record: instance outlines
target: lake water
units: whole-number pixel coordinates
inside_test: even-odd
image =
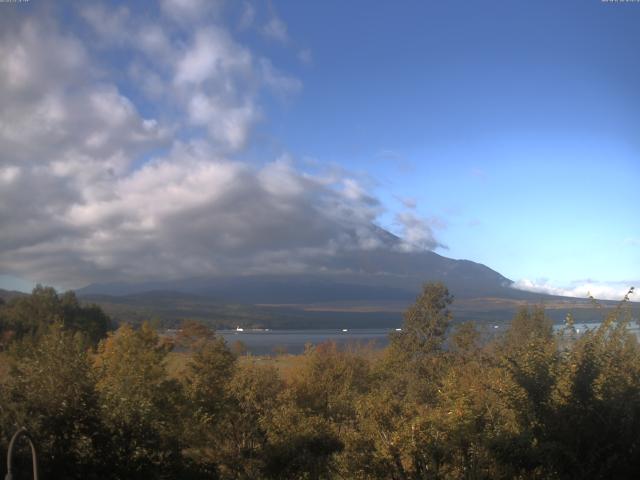
[[[323,342],[332,341],[340,346],[373,344],[377,348],[383,348],[389,344],[389,333],[395,329],[350,329],[346,332],[339,329],[326,329],[324,330],[247,330],[240,332],[233,330],[220,330],[216,332],[224,338],[230,347],[236,340],[244,343],[250,353],[257,355],[268,355],[273,354],[278,350],[285,351],[291,354],[298,354],[303,352],[306,344],[316,345]],[[598,327],[599,323],[575,324],[578,335],[584,333],[587,328],[592,330]],[[487,324],[485,332],[492,334],[498,334],[504,331],[507,326],[502,324],[494,327]],[[636,334],[640,340],[640,330],[634,321],[629,326],[629,330]],[[564,325],[555,325],[555,329],[561,329]]]
[[[576,329],[576,333],[579,335],[583,334],[586,330],[595,330],[602,324],[598,323],[586,323],[582,324],[576,323],[574,327]],[[628,324],[628,331],[634,333],[640,341],[640,328],[636,322],[637,321],[633,321]],[[563,325],[555,325],[554,328],[557,331],[565,327]]]
[[[384,348],[388,343],[388,334],[395,329],[355,329],[345,332],[338,329],[329,329],[325,330],[274,330],[262,331],[247,330],[240,332],[233,330],[218,330],[216,333],[222,336],[230,346],[237,341],[243,342],[250,353],[258,355],[272,354],[279,348],[291,354],[298,354],[303,352],[306,344],[310,343],[316,345],[328,341],[332,341],[341,346],[373,343],[376,348]]]

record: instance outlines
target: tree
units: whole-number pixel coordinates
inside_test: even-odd
[[[392,332],[389,346],[384,355],[379,374],[384,378],[386,383],[394,384],[393,388],[405,401],[428,403],[434,400],[447,358],[442,352],[448,328],[452,320],[452,315],[448,308],[453,300],[446,287],[441,283],[427,283],[415,302],[404,314],[403,326],[401,332]]]
[[[448,308],[453,299],[445,285],[439,282],[425,284],[421,293],[414,304],[404,313],[404,319],[402,331],[393,333],[391,340],[394,354],[405,353],[401,356],[418,357],[433,353],[440,350],[444,341],[447,330],[452,319],[452,315]]]
[[[100,343],[94,362],[102,417],[111,437],[109,462],[121,478],[158,478],[176,476],[182,463],[182,412],[180,407],[184,404],[180,383],[167,377],[165,361],[167,353],[166,344],[162,344],[156,332],[146,322],[138,331],[125,324]]]
[[[547,460],[558,473],[559,478],[635,478],[640,470],[640,347],[636,335],[628,329],[631,316],[626,299],[606,317],[597,329],[588,331],[573,341],[572,347],[564,353],[558,380],[554,415],[548,422],[544,431],[546,442],[559,446]]]
[[[232,376],[236,361],[236,357],[227,347],[223,338],[214,336],[198,344],[188,365],[184,383],[185,392],[195,415],[200,423],[207,425],[215,423],[218,417],[224,409],[227,401],[226,394],[226,386]]]
[[[272,414],[278,407],[284,384],[278,372],[273,366],[260,365],[255,362],[238,364],[230,381],[227,385],[227,392],[229,400],[229,406],[219,424],[210,426],[217,434],[217,441],[215,447],[221,478],[241,478],[246,479],[265,478],[267,465],[269,461],[269,427]]]
[[[16,297],[12,299],[4,306],[3,311],[5,329],[13,331],[16,339],[28,335],[34,335],[44,332],[48,326],[56,322],[63,323],[63,313],[57,293],[54,288],[37,285],[33,290],[31,295]]]
[[[189,448],[189,455],[200,467],[204,472],[218,472],[221,461],[221,443],[226,440],[224,436],[229,433],[224,427],[224,423],[232,407],[232,403],[227,388],[236,366],[236,356],[229,351],[223,338],[211,334],[193,344],[193,352],[192,357],[186,368],[185,376],[182,382],[185,394],[188,427],[184,434],[185,442]]]
[[[107,333],[111,328],[111,322],[108,316],[96,305],[82,306],[72,290],[59,296],[54,288],[38,285],[33,290],[31,295],[13,298],[1,308],[2,330],[12,333],[4,336],[17,339],[27,336],[37,336],[43,334],[53,323],[59,323],[67,330],[74,332],[82,332],[90,344],[96,345],[99,340],[105,337]]]
[[[297,367],[291,374],[287,388],[280,396],[278,405],[267,419],[269,443],[269,459],[266,470],[277,478],[331,478],[342,462],[338,457],[344,449],[348,431],[353,431],[357,418],[355,400],[370,389],[370,370],[366,355],[356,351],[341,351],[334,342],[307,348]]]
[[[36,342],[26,339],[21,347],[10,350],[11,374],[0,390],[0,420],[3,448],[7,445],[10,436],[21,426],[26,426],[38,444],[42,474],[48,478],[75,478],[80,479],[105,477],[102,461],[106,452],[105,437],[101,423],[94,377],[83,339],[77,333],[73,334],[63,329],[59,323],[54,323]]]
[[[185,348],[197,348],[198,346],[211,340],[215,337],[215,332],[203,323],[193,320],[184,320],[181,324],[175,339],[177,344]]]
[[[65,328],[74,331],[78,331],[86,335],[92,345],[96,345],[101,339],[105,338],[107,334],[112,328],[112,324],[110,319],[98,305],[93,304],[82,306],[73,291],[67,291],[59,297],[59,301],[62,312],[62,321]]]

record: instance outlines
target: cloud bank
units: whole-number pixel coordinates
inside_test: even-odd
[[[581,298],[585,298],[592,296],[597,299],[606,300],[622,300],[628,292],[631,286],[638,287],[632,282],[601,282],[590,280],[581,280],[572,282],[569,286],[558,286],[553,284],[547,280],[540,280],[534,281],[527,279],[520,279],[511,286],[516,289],[552,295]],[[640,301],[639,295],[635,292],[628,298],[632,301]]]
[[[303,89],[301,82],[235,39],[220,3],[194,0],[162,0],[152,13],[136,11],[136,5],[115,7],[99,3],[79,3],[68,29],[57,24],[54,5],[28,9],[13,8],[0,24],[0,273],[74,287],[94,281],[183,277],[200,275],[320,271],[358,268],[349,258],[374,251],[421,251],[439,248],[429,222],[408,211],[396,217],[403,234],[401,239],[375,225],[384,208],[356,176],[334,175],[329,169],[301,170],[290,158],[266,158],[254,163],[241,162],[237,156],[251,141],[253,128],[264,118],[264,98],[274,95],[295,95]],[[267,26],[254,26],[261,33],[286,44],[288,37],[286,25],[271,11]],[[244,27],[251,27],[244,10]]]

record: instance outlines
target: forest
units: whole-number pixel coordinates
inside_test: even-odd
[[[402,480],[435,479],[635,479],[640,471],[640,345],[629,327],[633,321],[628,294],[613,311],[605,311],[599,328],[578,333],[570,314],[563,328],[557,332],[541,307],[522,308],[504,333],[487,337],[479,324],[454,322],[450,309],[453,299],[443,283],[428,283],[404,316],[403,330],[392,333],[389,346],[384,349],[357,347],[342,349],[331,343],[309,346],[303,355],[289,357],[287,370],[268,359],[235,352],[211,328],[186,320],[176,338],[167,338],[147,323],[138,328],[126,325],[115,326],[99,307],[81,304],[72,292],[58,294],[52,287],[37,287],[31,295],[8,300],[0,305],[0,454],[4,460],[11,435],[24,425],[37,444],[42,479],[379,479]],[[29,449],[21,442],[14,467],[15,478],[31,478]],[[7,473],[2,461],[0,475]]]

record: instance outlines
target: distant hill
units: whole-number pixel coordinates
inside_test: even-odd
[[[28,294],[22,292],[10,290],[0,289],[0,299],[6,302],[7,301],[11,300],[13,298],[27,295]]]
[[[454,260],[432,252],[408,253],[386,251],[378,255],[359,254],[351,270],[359,273],[335,274],[261,275],[195,278],[149,282],[92,284],[76,291],[84,301],[97,303],[118,321],[139,322],[145,319],[154,319],[164,325],[176,325],[184,318],[199,319],[220,328],[251,325],[275,328],[392,327],[402,322],[401,312],[414,301],[423,283],[430,281],[443,281],[456,298],[453,308],[456,319],[460,321],[473,320],[489,323],[508,322],[519,307],[529,304],[545,304],[551,318],[560,323],[570,310],[579,322],[598,321],[603,315],[588,300],[552,296],[513,289],[511,280],[484,265],[466,260]],[[610,306],[614,302],[602,302]]]

